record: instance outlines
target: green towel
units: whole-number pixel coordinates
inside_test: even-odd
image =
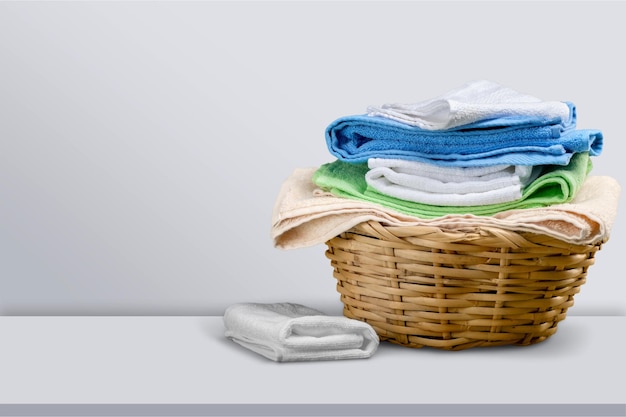
[[[313,183],[336,196],[375,203],[415,217],[424,218],[434,218],[444,216],[448,214],[469,214],[489,216],[505,210],[544,207],[557,204],[570,202],[576,194],[584,182],[592,168],[592,163],[588,152],[580,152],[574,154],[568,165],[547,165],[537,179],[529,184],[522,192],[522,197],[515,201],[497,204],[474,206],[437,206],[419,203],[400,199],[381,193],[367,185],[365,175],[368,169],[367,163],[349,163],[339,160],[321,165],[314,173],[312,179]]]

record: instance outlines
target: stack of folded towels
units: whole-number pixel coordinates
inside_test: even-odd
[[[596,129],[577,129],[576,106],[568,101],[544,101],[489,81],[482,80],[469,83],[430,100],[408,104],[388,104],[368,107],[366,114],[342,117],[329,124],[325,133],[328,150],[337,159],[320,167],[296,169],[283,185],[274,207],[272,231],[275,246],[285,248],[308,246],[323,242],[363,221],[376,220],[391,225],[432,225],[451,228],[464,227],[497,226],[512,230],[540,232],[577,244],[592,243],[607,239],[616,213],[620,187],[612,177],[591,177],[592,157],[602,154],[603,133]]]

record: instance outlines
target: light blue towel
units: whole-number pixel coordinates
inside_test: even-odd
[[[483,166],[500,164],[521,165],[567,165],[575,152],[589,152],[590,156],[600,155],[603,145],[603,137],[601,131],[593,129],[576,130],[575,107],[571,104],[573,117],[566,123],[557,118],[547,120],[525,117],[505,117],[482,121],[447,130],[429,131],[379,116],[359,115],[342,117],[331,123],[326,130],[326,141],[330,153],[341,161],[353,163],[365,162],[370,158],[389,158],[413,160],[447,166]]]

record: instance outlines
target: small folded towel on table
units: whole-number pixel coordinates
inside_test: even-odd
[[[383,117],[363,115],[341,117],[331,123],[325,131],[326,144],[330,153],[342,162],[363,163],[372,158],[402,159],[425,162],[443,166],[481,166],[505,164],[510,165],[567,165],[573,154],[580,152],[589,152],[591,156],[600,155],[603,145],[603,136],[601,131],[592,129],[575,129],[573,122],[568,125],[557,119],[551,120],[517,119],[513,121],[508,118],[483,121],[462,127],[444,131],[428,131]]]
[[[328,316],[318,310],[298,304],[290,303],[240,303],[229,306],[226,310],[223,318],[226,330],[225,336],[244,347],[277,362],[350,359],[369,358],[376,350],[380,341],[373,328],[367,323],[341,316]]]
[[[571,121],[572,115],[572,110],[567,103],[559,101],[543,101],[537,98],[487,80],[478,80],[466,84],[432,99],[410,104],[393,103],[367,107],[368,114],[385,117],[428,130],[444,130],[484,120],[510,116],[515,117],[528,117],[548,119],[559,118],[567,123]]]

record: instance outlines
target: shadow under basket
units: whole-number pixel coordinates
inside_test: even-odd
[[[381,340],[413,348],[429,347],[448,350],[461,350],[476,347],[511,345],[531,345],[545,340],[556,332],[558,322],[564,319],[587,275],[588,268],[594,263],[594,256],[604,242],[587,245],[575,245],[541,234],[521,233],[495,228],[481,228],[451,231],[435,227],[389,227],[369,220],[326,242],[326,256],[330,259],[346,317],[367,322],[375,329]]]

